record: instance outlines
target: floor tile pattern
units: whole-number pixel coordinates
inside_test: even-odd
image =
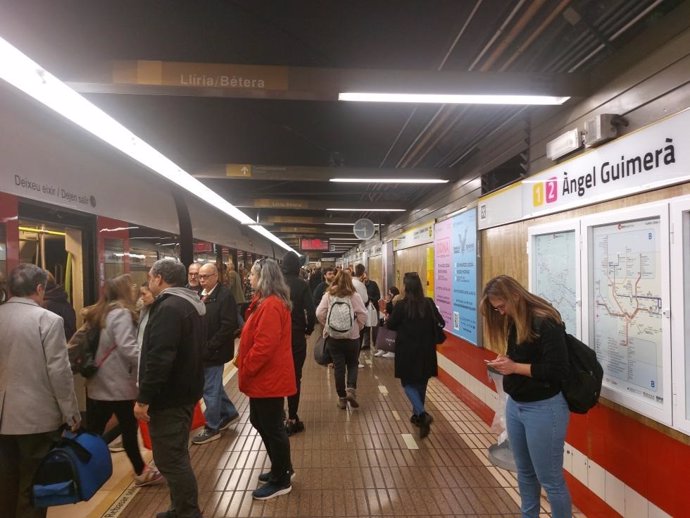
[[[238,392],[236,376],[226,385],[229,394],[242,416],[218,441],[191,447],[193,465],[199,482],[200,504],[205,517],[419,517],[461,516],[466,517],[515,517],[519,515],[515,474],[490,466],[486,448],[496,440],[486,424],[436,379],[431,380],[427,396],[427,409],[434,417],[430,436],[420,441],[417,429],[409,421],[411,407],[393,373],[393,359],[372,358],[366,350],[363,354],[365,367],[359,370],[357,397],[360,409],[337,409],[332,369],[319,366],[308,356],[305,364],[299,415],[307,430],[291,437],[291,456],[296,473],[292,493],[267,501],[253,501],[250,494],[258,485],[257,476],[270,467],[260,439],[249,422],[247,398]],[[141,488],[123,509],[102,515],[129,518],[151,517],[168,507],[167,486]],[[548,504],[544,498],[542,516],[548,516]]]

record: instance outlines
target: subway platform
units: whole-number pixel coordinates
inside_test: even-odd
[[[393,359],[374,358],[367,350],[362,355],[366,367],[359,369],[358,392],[359,409],[339,410],[331,370],[316,364],[312,357],[311,338],[304,370],[299,414],[307,429],[291,437],[291,456],[296,475],[291,493],[268,501],[254,501],[250,493],[259,485],[257,477],[270,466],[260,438],[249,422],[248,399],[238,391],[235,368],[226,369],[227,391],[242,416],[219,440],[203,445],[190,447],[193,465],[199,485],[199,501],[204,517],[414,517],[515,517],[519,515],[519,499],[515,474],[490,465],[487,449],[496,439],[487,425],[436,378],[430,381],[427,397],[427,409],[434,417],[430,436],[420,441],[417,429],[409,421],[411,407],[393,373]],[[138,488],[132,483],[131,469],[123,452],[113,455],[116,467],[113,478],[92,502],[50,509],[49,518],[75,517],[148,518],[168,509],[169,497],[166,485]],[[542,497],[542,517],[550,516],[548,502]]]

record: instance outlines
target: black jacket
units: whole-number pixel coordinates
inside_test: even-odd
[[[290,289],[290,297],[292,305],[291,317],[292,339],[292,345],[293,351],[306,349],[306,342],[305,335],[309,335],[313,332],[316,321],[315,306],[308,283],[304,280],[299,278],[300,268],[300,258],[293,252],[288,252],[283,256],[282,263],[282,269],[286,282]]]
[[[318,307],[325,292],[329,285],[324,281],[320,282],[314,290],[312,295],[313,301],[316,307]]]
[[[46,291],[44,297],[43,307],[48,310],[62,317],[63,321],[66,340],[69,341],[76,331],[76,315],[74,310],[67,297],[67,294],[61,285]]]
[[[379,306],[378,304],[381,297],[380,289],[375,281],[371,280],[367,280],[365,283],[366,288],[368,297],[368,301],[365,302],[369,308],[369,304],[373,304],[374,308],[375,308],[377,313],[377,318],[379,315]]]
[[[205,297],[207,338],[203,353],[203,362],[205,366],[222,365],[232,359],[234,355],[234,338],[235,332],[238,328],[238,310],[236,302],[229,289],[222,285],[218,284],[211,294]]]
[[[431,313],[432,307],[438,321],[445,325],[444,319],[438,311],[432,299],[425,298],[425,313],[423,317],[409,318],[407,314],[407,302],[404,298],[394,306],[393,311],[387,322],[387,328],[397,331],[395,346],[395,377],[400,378],[403,384],[425,381],[438,373],[435,337],[434,328],[436,324]]]
[[[296,344],[300,344],[305,341],[304,336],[309,335],[313,332],[316,321],[315,308],[313,299],[307,282],[291,274],[285,274],[285,279],[290,289],[290,297],[292,304],[291,318],[292,324],[292,337],[293,349]]]
[[[148,322],[144,333],[139,370],[139,394],[136,401],[148,404],[152,410],[168,408],[196,403],[203,395],[204,377],[202,359],[202,348],[206,338],[205,322],[202,315],[205,309],[200,300],[177,296],[167,291],[155,299],[151,307]],[[178,290],[183,290],[193,296],[193,292],[184,288],[174,288]]]
[[[553,397],[561,391],[561,382],[566,378],[568,371],[568,356],[563,327],[552,320],[548,319],[534,318],[532,326],[539,336],[533,342],[517,344],[515,326],[511,327],[508,338],[507,356],[517,363],[524,363],[531,364],[531,377],[515,374],[506,375],[503,379],[504,391],[516,401],[523,402],[539,401]]]

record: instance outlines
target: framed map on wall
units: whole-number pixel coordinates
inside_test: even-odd
[[[528,231],[529,291],[547,300],[559,311],[569,333],[581,337],[581,293],[580,270],[580,225],[578,221],[567,221],[530,227]]]
[[[583,335],[588,343],[593,346],[604,369],[604,385],[603,396],[665,424],[672,425],[671,348],[670,322],[669,224],[667,204],[650,204],[628,209],[597,214],[583,219],[583,270],[589,273],[585,284]]]

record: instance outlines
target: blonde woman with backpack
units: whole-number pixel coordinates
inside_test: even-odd
[[[345,409],[348,401],[353,409],[359,407],[356,397],[356,389],[358,372],[359,344],[360,332],[365,326],[367,319],[367,311],[360,295],[355,291],[350,274],[346,271],[341,271],[336,276],[320,302],[316,312],[317,319],[324,325],[323,335],[325,339],[327,349],[334,363],[334,373],[336,388],[339,399],[337,404],[340,409]]]
[[[129,275],[125,274],[105,281],[101,295],[97,303],[84,309],[84,320],[92,327],[101,330],[96,355],[96,361],[99,365],[97,372],[86,381],[88,417],[86,429],[101,436],[104,432],[106,424],[114,413],[121,429],[123,446],[135,472],[135,485],[142,486],[163,483],[163,478],[159,472],[145,463],[140,453],[137,436],[138,426],[134,414],[134,405],[137,395],[136,383],[138,372],[139,347],[136,336],[136,325],[139,317],[136,310],[135,293],[136,286]]]

